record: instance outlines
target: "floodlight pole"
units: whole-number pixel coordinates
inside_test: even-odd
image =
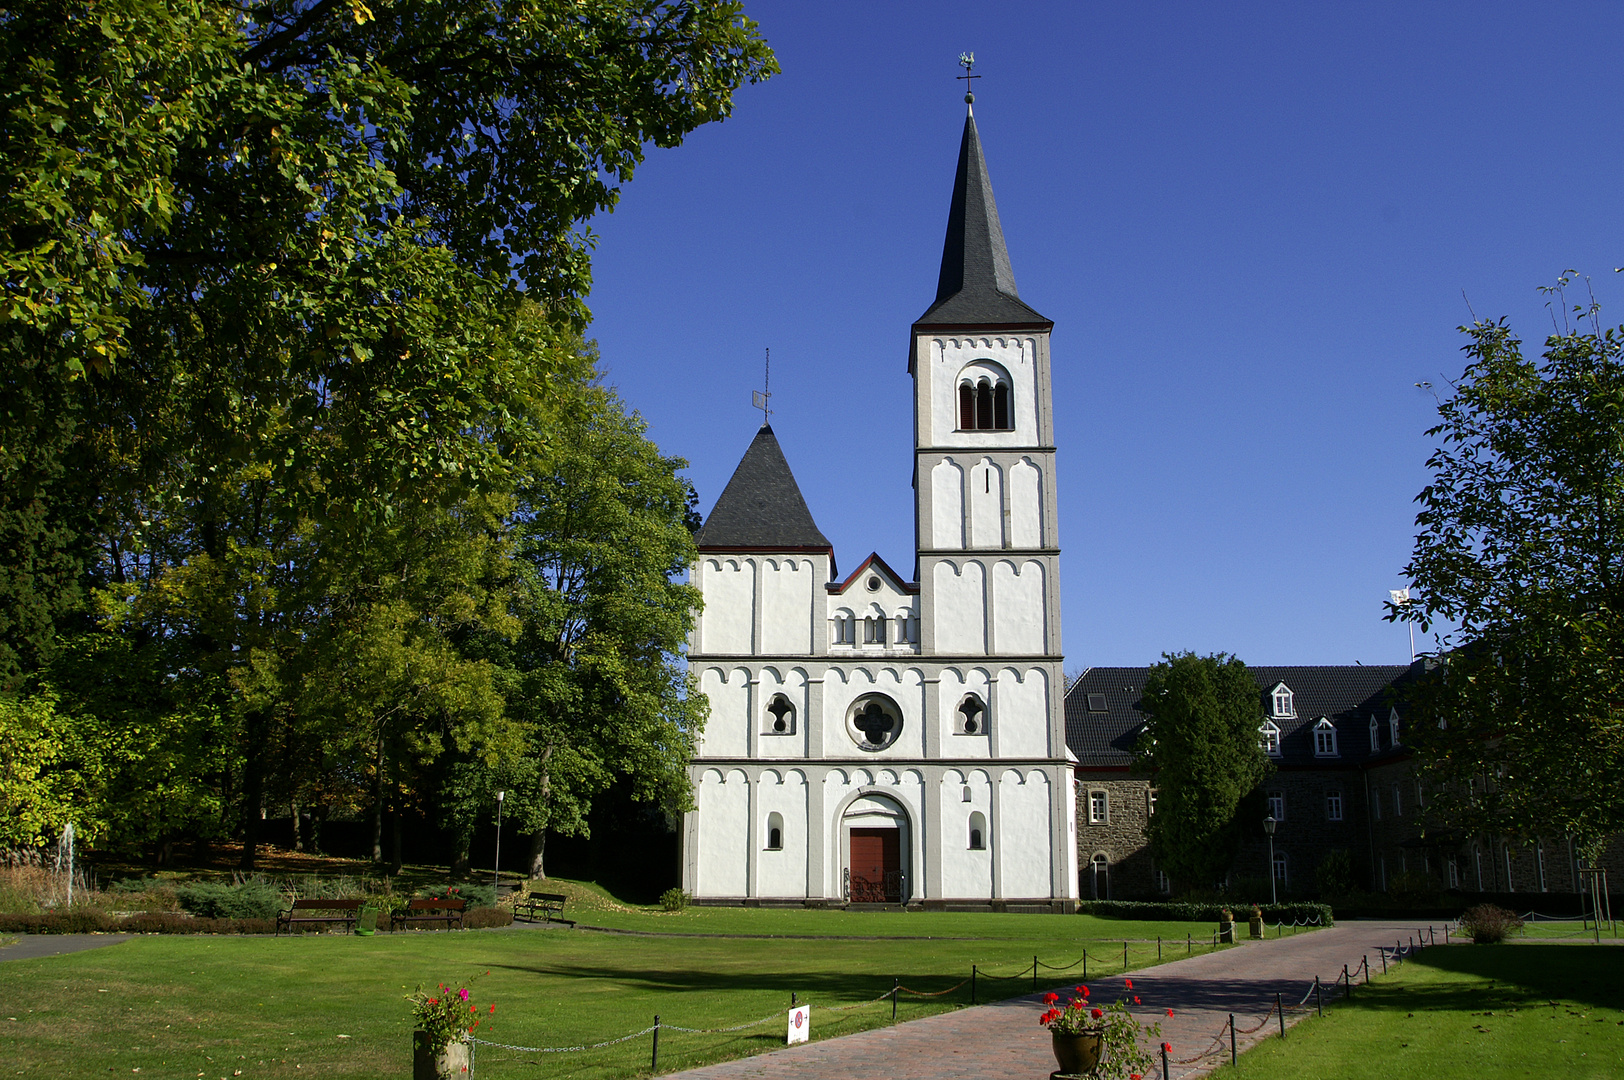
[[[1271,814],[1264,819],[1263,824],[1268,841],[1268,874],[1271,885],[1271,904],[1278,904],[1276,878],[1274,873],[1273,840],[1277,822],[1274,816]]]
[[[501,790],[497,791],[498,812],[496,834],[496,850],[493,871],[493,891],[499,891],[500,859],[500,843],[502,812],[505,795],[505,791]]]

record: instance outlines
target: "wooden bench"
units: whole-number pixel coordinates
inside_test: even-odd
[[[562,918],[568,897],[562,894],[534,891],[530,891],[524,898],[516,902],[514,906],[515,919],[522,915],[529,921],[534,921],[539,912],[544,921],[554,921],[554,915],[558,916],[558,921],[574,926],[574,921]]]
[[[289,910],[278,913],[276,921],[276,934],[280,934],[285,927],[291,932],[295,924],[318,924],[341,923],[351,930],[355,926],[363,903],[362,899],[296,899]]]
[[[457,929],[463,929],[464,914],[467,902],[462,899],[414,899],[409,901],[407,909],[394,915],[392,921],[393,929],[401,929],[414,924],[444,922],[447,930],[451,929],[454,922]]]

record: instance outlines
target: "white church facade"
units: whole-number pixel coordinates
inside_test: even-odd
[[[1073,759],[1066,749],[1049,343],[1052,325],[1018,297],[972,112],[964,127],[936,300],[913,326],[908,369],[914,380],[917,580],[908,580],[875,555],[838,580],[833,548],[819,531],[770,426],[762,426],[704,525],[691,581],[703,592],[704,609],[689,642],[689,664],[710,704],[710,717],[690,764],[696,805],[683,822],[683,886],[698,902],[1069,909],[1079,896]]]

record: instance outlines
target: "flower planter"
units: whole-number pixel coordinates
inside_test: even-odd
[[[1255,940],[1263,939],[1265,935],[1264,932],[1264,923],[1261,916],[1257,916],[1249,919],[1249,927],[1250,937]]]
[[[469,1076],[470,1052],[469,1044],[465,1041],[451,1043],[437,1053],[433,1049],[429,1032],[418,1030],[413,1032],[413,1080],[461,1080]]]
[[[1065,1034],[1051,1031],[1052,1047],[1061,1074],[1080,1075],[1090,1073],[1099,1066],[1102,1050],[1102,1033],[1098,1031],[1085,1031],[1077,1034]]]

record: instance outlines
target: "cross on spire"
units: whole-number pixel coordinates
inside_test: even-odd
[[[967,74],[956,78],[967,82],[967,90],[964,101],[968,104],[973,104],[974,100],[973,87],[973,79],[984,77],[973,74],[973,67],[975,63],[975,56],[973,52],[966,52],[960,54],[959,63],[965,69]]]
[[[770,348],[767,348],[764,375],[764,386],[762,391],[753,391],[753,407],[762,410],[764,415],[764,426],[770,422],[770,411],[769,403],[771,395],[770,390]]]

